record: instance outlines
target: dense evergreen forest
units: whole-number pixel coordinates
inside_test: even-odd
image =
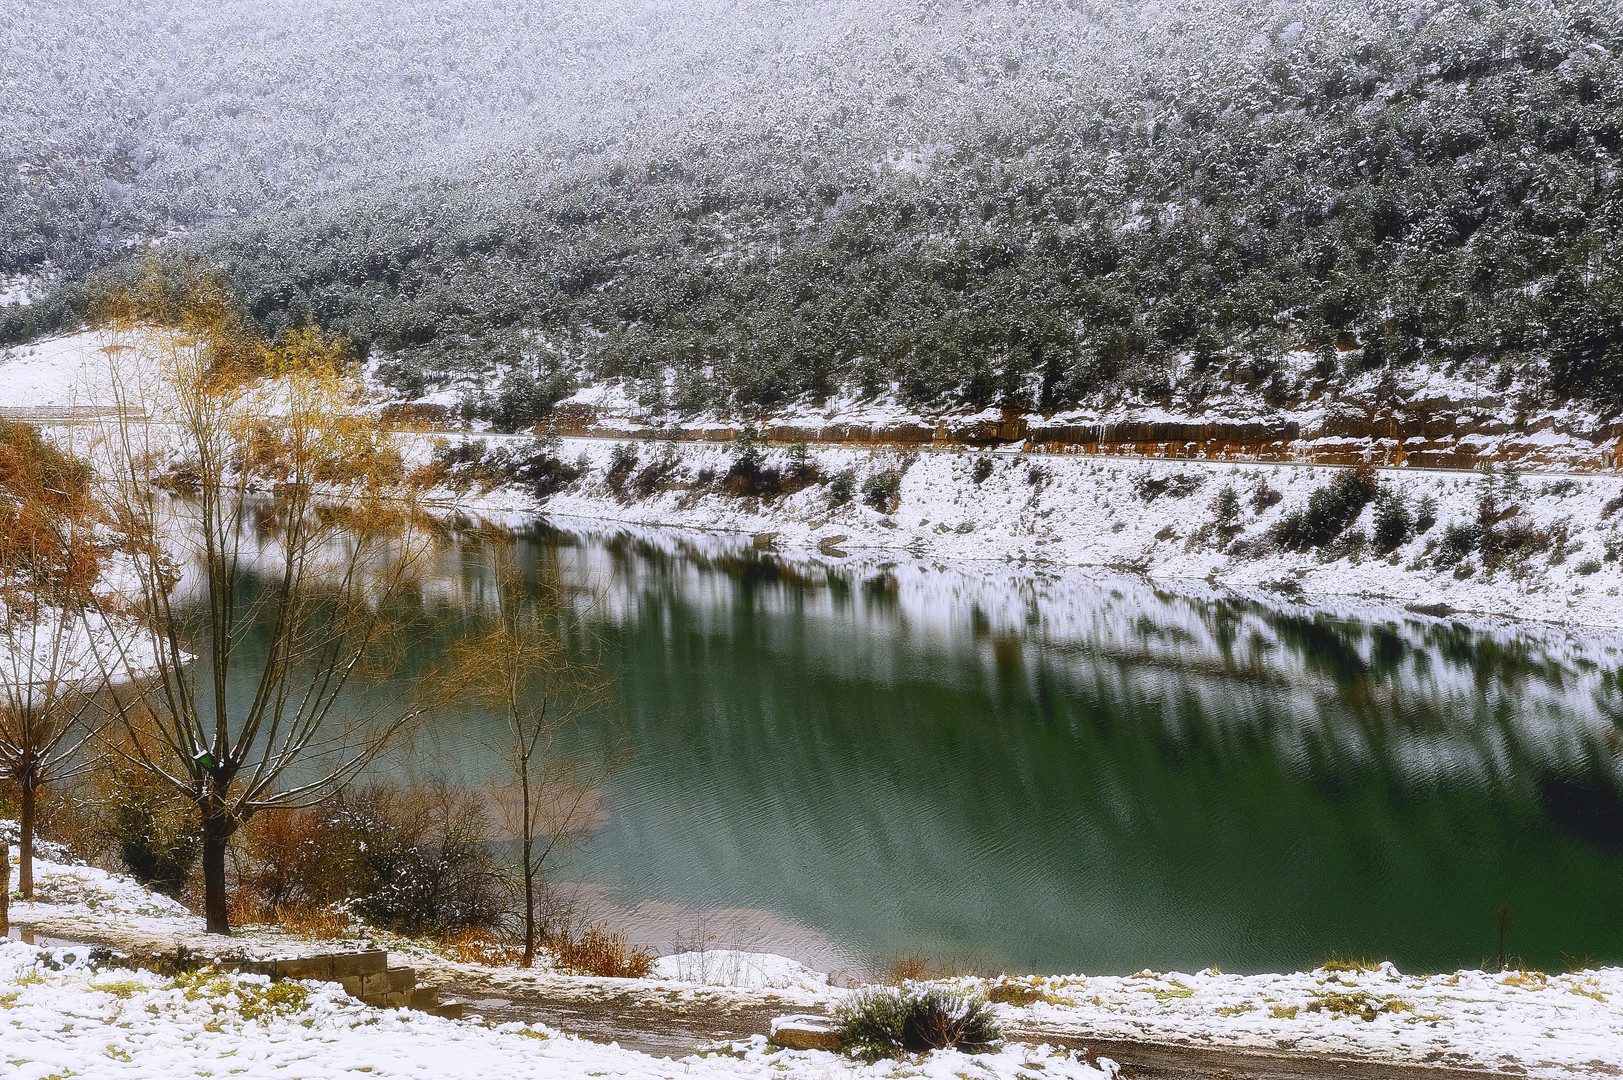
[[[219,266],[270,332],[313,320],[349,339],[404,396],[475,374],[501,376],[520,420],[582,380],[623,375],[643,401],[689,412],[888,391],[917,406],[1059,408],[1121,399],[1199,403],[1239,387],[1286,406],[1372,370],[1431,364],[1548,401],[1581,400],[1612,414],[1623,405],[1623,18],[1608,0],[1202,0],[1137,4],[1114,0],[681,0],[677,2],[446,0],[403,6],[368,0],[272,4],[94,0],[14,9],[0,20],[0,270],[44,283],[33,304],[0,308],[0,340],[16,342],[76,323],[152,252]],[[1316,352],[1307,370],[1281,360],[1303,347]]]

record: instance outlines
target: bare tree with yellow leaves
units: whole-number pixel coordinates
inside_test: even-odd
[[[539,914],[546,874],[555,859],[591,827],[598,808],[598,790],[616,763],[617,745],[599,730],[594,750],[578,744],[571,753],[564,745],[581,720],[604,704],[609,689],[600,666],[594,661],[586,616],[594,602],[590,592],[569,587],[559,566],[558,547],[544,544],[526,561],[519,542],[504,532],[481,536],[489,562],[481,629],[454,644],[446,676],[464,702],[487,710],[500,720],[494,745],[510,769],[512,791],[500,800],[509,826],[519,845],[518,867],[522,889],[523,967],[532,966],[538,945]]]
[[[427,706],[386,679],[406,647],[414,580],[426,542],[398,455],[377,423],[357,408],[360,388],[341,347],[310,328],[268,342],[242,317],[224,288],[207,274],[153,272],[141,290],[119,298],[105,315],[109,377],[118,408],[95,447],[98,478],[125,544],[129,583],[118,603],[156,648],[103,651],[111,710],[121,728],[116,750],[191,801],[200,816],[205,918],[209,932],[229,933],[226,856],[231,835],[260,810],[318,803],[345,785]]]
[[[97,732],[98,720],[92,705],[100,680],[89,639],[96,622],[84,618],[82,598],[98,579],[102,554],[95,539],[95,512],[88,466],[42,438],[30,425],[0,421],[0,779],[18,795],[18,888],[25,900],[33,896],[33,859],[38,800],[48,786],[77,776],[96,760],[86,745]],[[0,845],[0,882],[9,882],[9,853]],[[4,898],[0,896],[0,929],[6,924]]]

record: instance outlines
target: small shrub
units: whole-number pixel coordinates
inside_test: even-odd
[[[611,491],[618,495],[623,495],[624,485],[637,465],[639,454],[637,447],[631,443],[619,443],[610,454],[609,467],[605,475],[605,483]]]
[[[274,910],[274,918],[291,934],[311,940],[330,940],[352,936],[356,930],[355,920],[342,902],[319,907],[300,905],[279,907]],[[241,895],[248,895],[244,889]]]
[[[802,439],[791,444],[787,457],[790,476],[796,480],[809,482],[815,479],[817,472],[817,467],[811,459],[809,445]]]
[[[1381,966],[1381,962],[1364,957],[1338,954],[1333,954],[1320,965],[1323,971],[1337,973],[1366,973],[1378,971]]]
[[[751,472],[760,467],[762,458],[761,437],[752,424],[745,424],[739,430],[734,440],[733,451],[734,456],[733,471]]]
[[[1179,473],[1169,476],[1143,476],[1134,481],[1134,492],[1144,503],[1152,502],[1163,494],[1173,498],[1185,498],[1197,491],[1206,481],[1206,475],[1197,473],[1190,474]]]
[[[201,850],[202,835],[195,814],[190,807],[132,774],[121,786],[110,809],[109,833],[122,864],[136,880],[162,894],[178,898],[185,889]]]
[[[1427,495],[1420,498],[1416,505],[1415,512],[1414,531],[1416,535],[1422,535],[1426,533],[1436,524],[1437,502],[1434,496]]]
[[[993,1003],[1009,1004],[1019,1007],[1028,1006],[1042,1000],[1044,996],[1042,992],[1034,986],[1022,985],[1017,983],[1003,982],[992,987],[988,994],[988,999]]]
[[[637,473],[632,483],[632,487],[638,497],[646,499],[668,482],[677,471],[680,463],[674,447],[668,442],[661,454]]]
[[[1251,508],[1255,514],[1260,514],[1280,502],[1283,498],[1283,493],[1269,485],[1265,477],[1258,477],[1257,482],[1252,491],[1250,499]]]
[[[835,1027],[848,1054],[867,1061],[951,1047],[970,1053],[991,1050],[1002,1041],[1002,1032],[987,1000],[978,994],[932,986],[908,986],[899,988],[869,986],[846,997],[835,1009]]]
[[[851,502],[855,493],[855,474],[853,470],[845,470],[832,477],[827,486],[827,496],[830,507],[835,508]]]
[[[548,497],[579,477],[585,469],[580,463],[565,463],[557,455],[562,443],[557,435],[538,436],[516,446],[489,446],[486,440],[437,441],[429,463],[414,478],[430,485],[445,484],[461,491],[476,485],[485,491],[499,484],[514,484],[527,489],[537,498]]]
[[[890,513],[894,511],[899,495],[901,480],[900,474],[892,469],[869,475],[864,481],[861,490],[864,503],[879,512]]]
[[[1397,1013],[1410,1009],[1407,1003],[1397,999],[1377,999],[1362,991],[1355,991],[1345,994],[1331,992],[1317,998],[1306,1007],[1309,1013],[1323,1012],[1336,1017],[1357,1017],[1372,1023],[1381,1013]]]
[[[1274,537],[1279,546],[1288,550],[1303,551],[1324,546],[1339,535],[1362,513],[1363,509],[1377,493],[1378,481],[1372,468],[1362,466],[1355,469],[1343,471],[1328,483],[1312,492],[1306,505],[1290,513],[1274,527]]]
[[[1434,565],[1444,568],[1455,565],[1476,549],[1483,532],[1481,526],[1473,522],[1455,522],[1446,527],[1437,550],[1433,557]]]
[[[764,464],[760,437],[752,426],[745,425],[739,432],[735,441],[733,462],[721,485],[722,492],[739,497],[753,496],[770,499],[784,492],[783,476],[778,469]]]
[[[606,926],[596,925],[577,932],[567,927],[556,931],[546,938],[545,945],[552,953],[558,966],[575,973],[604,977],[643,978],[651,974],[654,958],[651,952],[629,944],[624,933],[610,932]]]
[[[1239,522],[1240,506],[1238,494],[1232,485],[1225,485],[1220,491],[1210,507],[1214,512],[1213,530],[1224,542],[1231,539],[1242,529]]]
[[[445,955],[453,961],[497,967],[518,966],[523,956],[523,948],[519,944],[499,938],[488,930],[481,928],[468,928],[448,936],[439,943]]]
[[[1414,536],[1415,520],[1405,494],[1384,486],[1377,495],[1373,518],[1372,545],[1378,554],[1389,554]]]
[[[373,926],[408,935],[445,935],[469,928],[497,926],[507,908],[506,884],[490,853],[491,830],[482,806],[471,796],[440,785],[404,790],[380,786],[345,794],[332,803],[309,810],[264,812],[249,823],[238,849],[240,886],[293,927],[302,924],[317,930],[348,932],[338,921],[351,913]]]
[[[1524,516],[1516,515],[1502,521],[1493,527],[1484,529],[1478,547],[1484,569],[1493,570],[1510,563],[1523,561],[1536,552],[1551,548],[1552,534],[1536,526]],[[1561,546],[1557,545],[1555,550],[1561,551]]]
[[[890,980],[892,984],[897,985],[922,979],[928,971],[927,959],[917,951],[897,958],[891,963]]]
[[[1575,569],[1578,574],[1586,576],[1595,574],[1601,570],[1602,564],[1600,560],[1591,558],[1591,559],[1584,560],[1576,565]]]
[[[1603,506],[1601,512],[1602,518],[1606,518],[1623,508],[1623,494],[1619,494],[1606,502]]]
[[[1576,480],[1569,478],[1565,478],[1548,482],[1540,486],[1537,493],[1541,496],[1551,496],[1559,498],[1564,498],[1577,493],[1580,489],[1580,485]]]
[[[993,460],[987,456],[979,456],[974,462],[971,468],[971,480],[978,485],[982,483],[990,477],[993,471]]]

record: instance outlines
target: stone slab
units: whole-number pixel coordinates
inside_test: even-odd
[[[770,1040],[773,1044],[790,1049],[812,1049],[838,1051],[842,1044],[832,1020],[826,1016],[811,1014],[797,1014],[774,1018],[771,1024]]]

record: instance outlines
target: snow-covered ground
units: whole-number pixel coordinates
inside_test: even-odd
[[[1035,1075],[1103,1080],[1109,1073],[1043,1044],[1045,1039],[1111,1038],[1339,1055],[1381,1061],[1517,1070],[1544,1077],[1615,1075],[1623,1066],[1623,968],[1552,974],[1522,971],[1408,976],[1389,965],[1272,975],[1141,973],[1126,977],[1068,976],[953,981],[966,988],[993,991],[999,1016],[1016,1038],[1000,1053],[971,1056],[942,1051],[919,1061],[864,1066],[827,1053],[774,1050],[760,1038],[674,1061],[584,1041],[540,1024],[495,1025],[368,1009],[321,983],[273,993],[264,978],[239,975],[171,978],[92,964],[85,948],[41,948],[10,940],[0,944],[0,1036],[8,1075],[35,1080],[61,1075],[218,1075],[327,1077],[365,1069],[378,1076],[616,1076],[1011,1077]],[[13,906],[17,922],[69,939],[74,928],[125,926],[180,942],[201,939],[199,918],[119,875],[42,859],[38,864],[39,899]],[[831,1008],[843,993],[792,960],[716,952],[665,957],[650,980],[600,980],[613,995],[648,987],[730,983],[737,994],[765,994],[800,1011]],[[232,938],[231,947],[274,956],[276,933]],[[354,942],[298,942],[281,935],[279,948],[318,951]]]
[[[0,350],[0,410],[36,410],[51,412],[73,408],[105,408],[114,405],[115,394],[111,380],[108,348],[112,339],[98,332],[84,332]]]
[[[588,1041],[541,1024],[452,1021],[416,1012],[373,1010],[325,983],[272,984],[264,976],[204,973],[171,978],[92,961],[87,949],[75,946],[39,947],[15,939],[0,942],[0,1075],[26,1080],[66,1076],[182,1077],[219,1075],[316,1078],[347,1076],[478,1078],[496,1077],[759,1078],[787,1075],[826,1078],[1011,1078],[1035,1073],[1064,1080],[1106,1080],[1112,1074],[1075,1054],[1041,1045],[1012,1043],[995,1053],[970,1055],[944,1050],[913,1060],[866,1065],[829,1053],[782,1050],[768,1045],[764,1035],[674,1060]],[[100,924],[196,941],[201,921],[179,905],[121,876],[41,859],[37,862],[38,900],[14,905],[13,917],[26,927],[46,923],[63,933]],[[812,983],[816,974],[782,957],[736,957],[714,952],[666,957],[652,983],[713,982],[731,974],[748,990]],[[231,939],[231,948],[270,954],[272,935]],[[310,951],[349,943],[298,942]],[[615,980],[621,993],[635,981]]]
[[[264,976],[243,975],[166,977],[91,964],[81,948],[42,949],[12,941],[0,943],[0,1035],[5,1076],[25,1080],[70,1076],[129,1077],[241,1076],[252,1080],[293,1076],[306,1080],[344,1076],[466,1078],[559,1078],[597,1076],[648,1078],[862,1077],[999,1078],[1039,1072],[1046,1077],[1105,1080],[1110,1074],[1060,1050],[1012,1044],[997,1053],[973,1056],[942,1050],[917,1061],[862,1065],[828,1053],[781,1050],[768,1046],[763,1036],[674,1061],[602,1045],[538,1024],[509,1023],[496,1026],[365,1007],[327,983],[273,984]]]
[[[776,1051],[758,1037],[710,1054],[669,1061],[579,1039],[543,1025],[497,1025],[369,1009],[324,984],[300,984],[298,991],[273,991],[261,976],[162,976],[92,963],[83,947],[42,948],[12,940],[0,944],[0,1035],[9,1076],[37,1080],[54,1075],[220,1075],[327,1077],[364,1069],[384,1077],[575,1077],[580,1074],[631,1077],[800,1077],[1073,1077],[1102,1080],[1110,1074],[1044,1044],[1044,1038],[1114,1038],[1332,1054],[1381,1061],[1522,1070],[1544,1077],[1614,1074],[1623,1067],[1623,969],[1609,968],[1565,974],[1470,971],[1414,977],[1386,965],[1286,974],[1158,973],[955,981],[1006,999],[994,1009],[1017,1038],[996,1055],[938,1052],[919,1061],[865,1066],[822,1052]],[[200,918],[118,875],[43,859],[36,868],[40,900],[14,906],[17,921],[68,937],[75,927],[133,926],[177,940],[200,940]],[[653,979],[607,981],[615,992],[684,983],[729,984],[740,994],[768,992],[799,1009],[828,1009],[843,993],[785,958],[715,952],[662,958]],[[231,945],[273,956],[275,934],[247,935]],[[314,951],[355,942],[295,942],[282,936],[282,956],[292,943]]]

